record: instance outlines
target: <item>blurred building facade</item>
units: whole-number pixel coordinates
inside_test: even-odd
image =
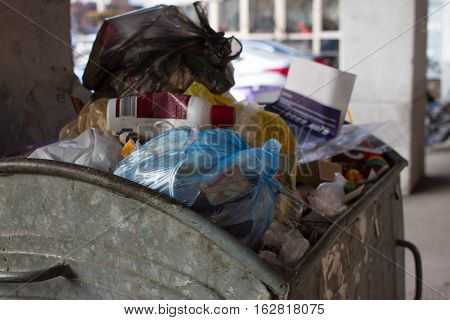
[[[222,31],[241,39],[277,40],[299,49],[318,55],[338,56],[340,35],[339,26],[339,0],[208,0],[204,2],[207,6],[210,24],[215,30]],[[192,0],[173,0],[171,1],[163,1],[164,4],[172,4],[180,6],[191,16],[195,15],[192,9]],[[147,7],[160,4],[160,0],[143,0],[143,5]]]
[[[86,34],[96,32],[98,23],[95,21],[89,18],[89,14],[97,12],[98,5],[94,2],[85,2],[85,3],[76,1],[71,3],[71,19],[72,29],[78,33]]]
[[[115,15],[141,8],[142,6],[128,0],[71,0],[71,16],[72,34],[92,34],[97,32],[104,19]]]
[[[442,24],[442,28],[441,39],[442,43],[441,62],[441,71],[442,69],[441,78],[441,97],[445,99],[446,101],[450,101],[450,4],[448,3],[442,10],[442,15],[443,16],[439,17]],[[441,6],[446,1],[441,0]]]

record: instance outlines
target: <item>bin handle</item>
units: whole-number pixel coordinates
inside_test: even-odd
[[[44,269],[31,271],[19,272],[0,271],[0,283],[30,283],[44,281],[59,277],[64,277],[68,279],[75,279],[76,277],[75,273],[68,264],[63,263],[61,264],[57,264],[48,268]]]
[[[412,253],[414,258],[415,264],[416,281],[415,296],[414,300],[421,300],[422,296],[423,281],[423,277],[422,262],[420,253],[417,247],[412,243],[408,241],[404,240],[400,240],[398,239],[396,243],[397,246],[403,247],[409,249]]]

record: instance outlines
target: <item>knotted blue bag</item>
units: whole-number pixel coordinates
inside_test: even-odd
[[[114,174],[136,182],[168,196],[193,209],[232,234],[249,247],[254,247],[261,238],[274,217],[275,198],[281,187],[274,176],[279,167],[280,145],[278,141],[273,139],[268,141],[260,148],[252,148],[237,134],[232,131],[223,129],[201,130],[190,128],[176,128],[165,132],[151,140],[122,160]]]

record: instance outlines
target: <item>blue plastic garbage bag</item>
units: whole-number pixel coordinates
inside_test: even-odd
[[[237,134],[232,131],[219,129],[209,130],[201,130],[189,128],[180,128],[167,131],[151,140],[122,160],[114,174],[136,182],[164,194],[193,209],[232,234],[245,244],[252,247],[259,241],[273,219],[275,207],[275,198],[281,186],[274,177],[279,167],[280,143],[273,139],[268,141],[260,148],[252,148]]]

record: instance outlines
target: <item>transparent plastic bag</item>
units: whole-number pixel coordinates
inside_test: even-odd
[[[64,140],[73,139],[89,128],[95,128],[103,130],[106,130],[107,126],[107,121],[106,114],[108,99],[99,99],[97,100],[86,104],[81,110],[77,118],[71,122],[67,124],[60,130],[59,137],[60,141]]]
[[[340,134],[335,138],[328,140],[321,144],[313,147],[307,148],[304,146],[297,147],[297,160],[299,164],[305,164],[317,160],[329,158],[336,155],[344,152],[348,150],[357,149],[360,143],[368,138],[373,134],[377,134],[380,131],[389,129],[389,132],[393,132],[387,124],[389,123],[367,123],[369,124],[351,125],[344,125]],[[370,150],[364,150],[380,154],[388,150],[390,144],[380,143],[372,143]],[[392,134],[389,139],[393,141],[399,135]]]
[[[336,216],[348,207],[344,204],[345,194],[344,187],[347,181],[340,173],[335,173],[335,180],[332,182],[326,182],[319,185],[313,194],[313,195],[308,198],[310,202],[312,208],[318,212],[319,214],[324,215],[329,218],[335,217]]]
[[[122,158],[121,153],[122,146],[117,138],[104,131],[94,128],[90,128],[74,139],[61,141],[46,146],[35,150],[28,158],[44,159],[72,163],[89,167],[108,172],[110,172],[114,170]]]
[[[83,77],[83,83],[88,89],[95,90],[95,97],[121,97],[144,93],[164,91],[183,92],[195,81],[202,83],[213,93],[223,93],[229,90],[234,84],[233,71],[230,61],[238,57],[242,49],[240,42],[234,38],[225,38],[223,33],[215,32],[209,25],[205,8],[198,1],[194,5],[199,21],[199,25],[194,22],[175,6],[161,5],[132,12],[107,19],[103,24],[94,43],[92,52]]]
[[[134,181],[164,194],[193,209],[231,233],[246,245],[253,247],[261,238],[273,219],[277,192],[281,187],[274,177],[279,165],[280,144],[275,140],[269,140],[260,148],[252,148],[237,134],[229,130],[202,130],[183,128],[169,130],[151,140],[131,154],[121,162],[114,174]]]

